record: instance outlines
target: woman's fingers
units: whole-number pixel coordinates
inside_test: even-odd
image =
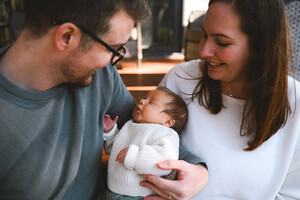
[[[184,161],[178,160],[168,160],[157,163],[157,166],[162,169],[173,169],[177,170],[177,174],[178,180],[169,180],[154,176],[155,175],[143,175],[143,177],[148,183],[141,182],[141,185],[145,186],[151,189],[159,195],[164,198],[168,198],[170,195],[174,199],[186,200],[192,198],[200,192],[204,188],[207,183],[208,179],[208,174],[207,169],[200,165],[190,164]]]

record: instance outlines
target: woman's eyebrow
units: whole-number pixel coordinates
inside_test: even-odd
[[[220,33],[214,33],[210,34],[211,36],[216,37],[224,37],[229,39],[233,39],[232,38],[224,34]],[[203,26],[201,24],[201,28],[204,33],[206,33],[206,32]]]

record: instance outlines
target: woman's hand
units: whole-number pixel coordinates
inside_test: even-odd
[[[190,164],[182,160],[167,160],[158,163],[157,166],[162,169],[167,169],[165,170],[173,169],[177,170],[177,174],[178,180],[169,180],[165,179],[152,175],[143,175],[143,178],[147,181],[142,181],[140,184],[153,190],[158,196],[149,196],[144,198],[144,200],[161,200],[165,199],[182,200],[187,200],[192,198],[198,194],[206,185],[208,181],[208,172],[206,168],[201,165]]]

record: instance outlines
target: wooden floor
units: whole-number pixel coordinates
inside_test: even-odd
[[[136,59],[125,59],[120,62],[121,67],[118,71],[122,78],[127,88],[131,93],[136,101],[143,97],[148,91],[155,89],[162,79],[167,72],[173,67],[177,64],[183,62],[183,59],[177,59],[163,58],[161,59],[143,59],[140,67],[138,67]]]

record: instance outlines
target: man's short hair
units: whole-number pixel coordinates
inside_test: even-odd
[[[53,26],[51,21],[56,20],[77,23],[96,34],[104,34],[108,32],[110,28],[108,23],[114,14],[122,9],[137,22],[144,20],[149,16],[150,12],[147,2],[147,0],[45,0],[24,0],[24,7],[26,19],[25,20],[25,28],[31,31],[31,36],[37,38],[41,37],[44,34]]]

